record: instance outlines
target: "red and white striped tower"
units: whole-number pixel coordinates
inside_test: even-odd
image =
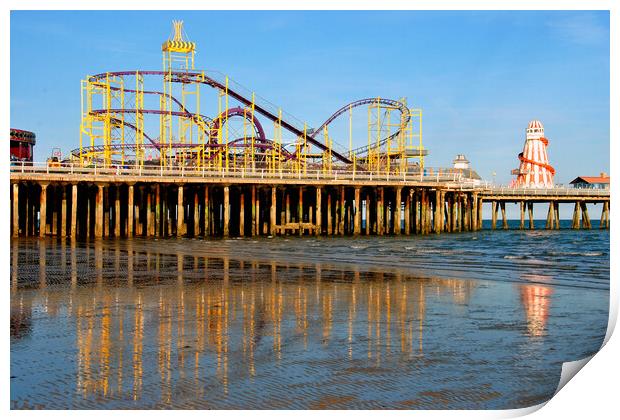
[[[528,125],[526,132],[526,140],[524,146],[523,152],[518,155],[520,162],[519,168],[511,172],[518,177],[513,181],[512,185],[516,187],[535,188],[546,188],[553,187],[553,177],[555,174],[555,170],[549,163],[547,152],[548,139],[544,135],[544,128],[541,122],[537,120],[533,120]]]

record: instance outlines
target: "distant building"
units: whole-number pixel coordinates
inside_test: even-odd
[[[453,161],[453,167],[456,169],[470,169],[470,161],[466,159],[466,158],[464,154],[458,154],[454,160]]]
[[[452,173],[460,173],[464,179],[468,180],[472,180],[476,183],[481,182],[481,177],[477,173],[477,172],[471,169],[470,161],[466,158],[464,154],[457,154],[456,158],[453,161],[453,168],[449,171]]]
[[[610,176],[603,172],[598,177],[594,176],[580,176],[576,178],[569,183],[575,188],[605,189],[609,189],[610,185]]]
[[[10,131],[10,160],[15,162],[32,162],[33,158],[33,149],[36,142],[36,135],[32,132],[11,128]]]

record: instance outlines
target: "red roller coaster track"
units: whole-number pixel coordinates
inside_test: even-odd
[[[230,96],[245,106],[254,106],[255,111],[272,121],[277,122],[284,128],[299,137],[304,137],[304,131],[300,127],[296,127],[293,123],[280,118],[272,112],[259,104],[253,103],[253,101],[222,83],[208,76],[202,72],[195,72],[175,71],[173,72],[159,71],[137,70],[139,71],[126,71],[103,73],[89,77],[89,82],[96,82],[111,76],[153,75],[168,76],[175,76],[173,81],[183,83],[197,83],[204,84],[222,91],[227,91]],[[307,140],[321,150],[326,151],[330,149],[327,146],[308,135]],[[331,150],[332,155],[341,161],[348,164],[353,163],[349,158],[338,152]],[[187,114],[183,113],[184,117]]]

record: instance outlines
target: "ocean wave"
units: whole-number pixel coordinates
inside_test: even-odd
[[[603,252],[590,251],[586,252],[568,251],[548,251],[544,254],[551,256],[599,256],[603,255]]]

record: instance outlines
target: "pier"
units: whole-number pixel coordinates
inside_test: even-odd
[[[73,165],[32,164],[12,166],[10,174],[11,188],[11,231],[13,236],[51,236],[76,238],[127,237],[225,237],[303,235],[405,235],[475,231],[482,229],[482,205],[490,205],[492,210],[491,228],[508,229],[505,203],[517,203],[520,208],[520,229],[533,229],[533,205],[548,206],[546,229],[559,229],[559,203],[574,203],[572,229],[592,228],[588,205],[601,203],[600,228],[609,228],[610,190],[565,188],[533,189],[498,188],[487,185],[477,185],[455,173],[436,171],[414,174],[377,173],[358,171],[333,171],[277,172],[261,170],[249,171],[209,171],[204,168],[120,167],[89,168]]]

